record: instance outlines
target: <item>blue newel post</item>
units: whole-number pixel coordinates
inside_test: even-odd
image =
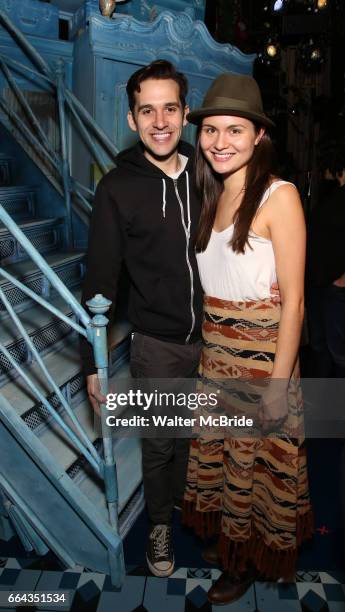
[[[95,365],[97,370],[101,393],[106,396],[108,392],[108,365],[107,332],[106,327],[109,321],[104,315],[110,308],[111,302],[99,293],[90,300],[85,303],[94,315],[92,319],[92,341],[94,353]],[[118,534],[118,490],[116,469],[113,452],[112,440],[105,428],[104,418],[101,418],[105,465],[104,468],[104,476],[110,523]],[[106,408],[104,404],[100,404],[102,417]]]
[[[95,364],[97,370],[101,393],[106,396],[108,392],[108,360],[107,337],[107,331],[106,327],[109,322],[105,314],[109,309],[112,302],[100,294],[96,294],[92,299],[86,302],[89,309],[94,315],[92,319],[91,335],[91,339],[93,345]],[[109,521],[116,534],[119,535],[118,522],[118,484],[116,467],[113,450],[113,443],[112,438],[107,430],[104,417],[106,410],[106,406],[101,403],[101,421],[104,456],[104,475],[105,489],[109,515]],[[112,576],[115,583],[121,584],[124,573],[124,567],[123,550],[121,546],[114,566],[112,563]]]

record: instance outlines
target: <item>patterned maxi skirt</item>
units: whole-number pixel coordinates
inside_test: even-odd
[[[183,511],[183,522],[194,529],[199,536],[206,538],[219,534],[218,549],[223,568],[231,572],[244,569],[248,562],[252,562],[263,577],[271,579],[291,576],[294,571],[298,547],[304,539],[312,535],[312,515],[309,498],[306,456],[303,434],[302,402],[297,363],[289,389],[289,411],[284,435],[278,436],[235,437],[233,430],[222,435],[212,433],[202,434],[191,442]],[[204,306],[203,338],[204,344],[200,366],[201,382],[238,378],[255,384],[255,379],[268,379],[272,370],[279,327],[280,307],[269,300],[250,302],[232,302],[206,296]]]

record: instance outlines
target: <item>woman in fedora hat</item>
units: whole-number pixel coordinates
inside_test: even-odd
[[[224,74],[215,80],[205,97],[202,107],[190,113],[187,118],[198,126],[196,153],[196,179],[203,203],[196,244],[197,257],[201,281],[205,292],[203,333],[204,343],[200,367],[202,385],[218,382],[222,406],[236,406],[236,410],[252,414],[254,422],[258,423],[255,438],[249,430],[245,438],[230,429],[221,437],[215,433],[195,439],[191,445],[184,504],[183,521],[206,539],[218,534],[217,545],[206,549],[203,558],[220,562],[224,571],[207,595],[213,604],[226,604],[240,597],[258,574],[267,579],[291,576],[295,567],[298,545],[312,533],[312,517],[309,499],[305,449],[303,443],[302,404],[298,381],[298,349],[304,310],[303,304],[305,237],[304,215],[298,193],[294,185],[278,179],[272,172],[272,145],[267,131],[274,123],[264,114],[259,87],[253,77]],[[254,386],[269,378],[263,395],[238,393],[230,399],[224,383],[225,378],[246,380]],[[278,281],[282,303],[273,299],[271,287]],[[280,435],[267,436],[278,428]]]

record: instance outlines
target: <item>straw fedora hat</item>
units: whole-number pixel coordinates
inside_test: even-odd
[[[238,75],[226,73],[216,78],[205,95],[201,108],[194,110],[187,115],[187,120],[194,124],[199,124],[204,117],[218,115],[232,115],[246,118],[265,126],[273,128],[275,124],[264,114],[260,90],[257,83],[253,77],[246,75]]]

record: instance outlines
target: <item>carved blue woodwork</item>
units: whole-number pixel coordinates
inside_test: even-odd
[[[10,18],[13,22],[22,32],[26,34],[45,37],[53,39],[58,39],[59,27],[59,11],[57,7],[48,3],[43,3],[38,0],[20,0],[20,3],[16,0],[0,0],[0,9],[7,13]]]
[[[90,18],[89,27],[90,44],[95,55],[105,54],[109,58],[129,61],[142,65],[158,57],[170,59],[178,65],[183,65],[185,71],[194,72],[201,76],[211,77],[223,71],[245,74],[251,74],[255,54],[247,55],[231,45],[217,43],[210,35],[204,23],[194,20],[186,13],[182,13],[177,16],[171,12],[166,11],[158,16],[152,23],[143,23],[125,16],[116,15],[112,20],[94,16]]]
[[[74,83],[76,93],[86,107],[93,109],[95,119],[103,129],[116,143],[120,149],[132,144],[136,137],[128,128],[126,116],[128,111],[128,106],[125,87],[128,79],[135,70],[159,57],[172,61],[188,78],[190,89],[188,100],[191,108],[199,105],[206,90],[215,76],[222,72],[230,72],[242,74],[252,74],[254,55],[246,55],[230,44],[218,44],[210,35],[204,23],[200,21],[196,21],[186,12],[175,13],[170,11],[161,12],[156,19],[149,23],[121,14],[117,10],[112,19],[102,17],[99,12],[89,16],[89,26],[75,42],[75,65],[74,70],[77,77]],[[86,153],[80,156],[80,148],[79,154],[74,163],[81,180],[85,180],[90,164]],[[194,128],[188,125],[183,136],[192,142],[194,138]],[[91,4],[95,7],[93,0],[88,0],[86,5],[90,8]],[[78,69],[79,65],[83,67],[82,77]]]

